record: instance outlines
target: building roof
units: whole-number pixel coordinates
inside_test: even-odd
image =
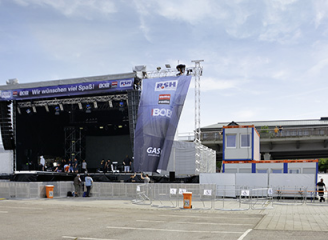
[[[325,125],[328,126],[328,117],[322,117],[321,119],[317,119],[299,120],[280,120],[260,121],[237,121],[235,122],[239,125],[255,125],[255,127],[259,127],[266,126],[271,127],[273,128],[277,126],[292,127],[300,127],[300,126],[304,127],[321,126]],[[220,129],[224,126],[226,126],[231,122],[220,122],[215,124],[206,126],[201,128],[203,130],[213,130]]]

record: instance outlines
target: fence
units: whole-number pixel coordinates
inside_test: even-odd
[[[276,204],[292,204],[296,205],[309,204],[315,204],[324,206],[328,206],[328,202],[320,202],[316,191],[308,191],[306,187],[292,187],[284,186],[263,188],[243,186],[208,184],[177,184],[155,183],[146,184],[94,182],[91,192],[93,198],[129,200],[136,204],[147,204],[152,207],[165,208],[183,208],[183,193],[188,192],[192,192],[192,209],[232,211],[240,211],[266,209],[270,209]],[[67,196],[67,192],[74,189],[73,182],[10,182],[0,181],[0,198],[14,199],[21,198],[29,198],[31,199],[44,198],[46,194],[45,185],[54,185],[54,198],[62,198]],[[327,191],[325,191],[324,196],[328,201]]]

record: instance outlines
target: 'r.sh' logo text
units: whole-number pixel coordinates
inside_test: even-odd
[[[160,91],[171,90],[175,90],[177,89],[178,81],[176,80],[172,80],[174,81],[157,82],[155,85],[155,91]]]

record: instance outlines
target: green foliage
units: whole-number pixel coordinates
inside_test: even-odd
[[[267,126],[262,126],[260,132],[261,133],[269,133],[269,127]]]
[[[328,168],[328,158],[321,158],[320,160],[319,158],[318,168],[319,172],[326,172]]]

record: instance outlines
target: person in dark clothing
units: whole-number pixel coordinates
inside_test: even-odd
[[[323,179],[321,179],[320,182],[317,183],[317,190],[318,194],[320,197],[320,202],[323,202],[321,201],[325,202],[324,193],[324,191],[327,191],[325,184],[323,181]]]
[[[126,157],[123,161],[124,168],[124,172],[130,172],[131,160],[127,154]]]

